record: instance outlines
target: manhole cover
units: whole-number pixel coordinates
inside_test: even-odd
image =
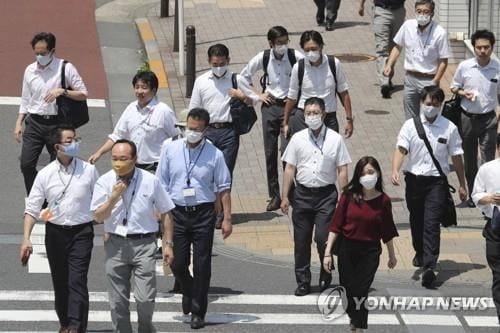
[[[363,111],[367,114],[374,115],[383,115],[388,114],[391,112],[383,110],[378,110],[370,109],[368,110]]]
[[[341,62],[346,63],[354,63],[361,62],[374,61],[376,58],[374,56],[366,54],[336,54],[335,57],[337,57]]]

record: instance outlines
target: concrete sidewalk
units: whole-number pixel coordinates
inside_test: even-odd
[[[403,186],[395,187],[390,184],[391,159],[399,129],[404,121],[402,83],[402,60],[398,62],[394,80],[397,90],[389,100],[382,99],[376,83],[373,34],[371,27],[371,11],[368,1],[364,18],[357,15],[358,1],[343,1],[334,32],[325,32],[323,27],[317,27],[315,21],[315,7],[312,1],[296,0],[185,0],[185,24],[196,26],[197,50],[197,74],[201,73],[208,69],[206,52],[209,45],[219,42],[226,44],[230,50],[232,71],[239,72],[252,56],[268,47],[266,35],[269,27],[280,24],[286,27],[290,33],[291,47],[299,49],[299,36],[305,30],[316,29],[321,32],[326,44],[324,52],[337,55],[342,62],[349,82],[355,120],[354,136],[346,141],[354,163],[363,155],[374,155],[379,161],[383,169],[386,191],[393,200],[393,213],[400,235],[395,241],[399,264],[394,271],[387,271],[385,249],[377,279],[388,277],[408,279],[416,272],[411,263],[414,253],[412,248]],[[233,196],[234,233],[225,243],[230,246],[245,249],[260,256],[293,262],[293,245],[291,220],[279,212],[265,212],[267,196],[267,190],[261,125],[258,121],[251,133],[242,137],[234,178]],[[491,281],[491,274],[486,264],[484,240],[480,234],[484,223],[479,210],[459,207],[457,211],[459,228],[442,229],[441,251],[438,280],[450,282],[482,283]],[[150,9],[146,17],[154,34],[168,78],[168,92],[161,97],[178,112],[189,104],[185,97],[185,77],[178,75],[178,54],[173,52],[173,31],[174,17],[159,19],[160,4]],[[413,15],[414,0],[406,1],[408,15]],[[344,112],[340,111],[339,118],[343,132]],[[457,186],[456,175],[450,175],[450,181]]]

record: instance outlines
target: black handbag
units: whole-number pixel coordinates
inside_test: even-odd
[[[86,100],[84,101],[77,101],[63,95],[61,95],[56,99],[56,103],[58,107],[58,115],[62,124],[66,124],[71,125],[75,128],[78,128],[90,121],[89,120],[89,112]],[[63,89],[72,90],[71,87],[66,87],[65,69],[67,61],[65,59],[62,64],[61,73],[61,86]]]
[[[461,115],[463,110],[460,104],[461,104],[461,98],[458,94],[454,94],[452,98],[449,100],[444,102],[442,112],[442,116],[446,118],[456,125],[459,130],[461,129]]]
[[[448,227],[453,225],[457,225],[457,218],[455,204],[451,193],[456,193],[456,189],[448,183],[447,177],[444,173],[439,163],[435,157],[431,146],[426,135],[422,122],[420,120],[419,116],[413,118],[416,129],[419,137],[423,140],[434,163],[439,172],[440,176],[444,178],[449,189],[447,193],[446,202],[446,211],[443,219],[440,224],[444,227]]]
[[[240,135],[245,134],[249,132],[253,126],[257,119],[257,114],[253,106],[248,105],[239,99],[235,98],[231,98],[230,103],[230,112],[232,119],[233,125],[236,131]],[[233,72],[232,77],[232,85],[234,89],[238,89],[237,78],[237,74]]]

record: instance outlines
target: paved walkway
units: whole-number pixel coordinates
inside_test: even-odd
[[[208,46],[219,41],[230,47],[232,71],[240,71],[251,57],[268,46],[266,34],[270,26],[279,24],[284,26],[290,31],[291,47],[299,48],[299,36],[305,30],[318,28],[326,42],[325,53],[340,55],[349,81],[355,119],[354,136],[346,141],[354,162],[364,155],[374,155],[379,161],[383,169],[386,191],[393,199],[393,211],[400,235],[395,241],[399,265],[390,273],[386,268],[385,250],[378,277],[390,276],[408,278],[415,271],[411,264],[413,254],[403,187],[393,187],[389,181],[391,160],[397,134],[404,120],[402,105],[402,66],[400,61],[396,69],[395,83],[398,90],[389,101],[382,99],[376,84],[374,61],[355,62],[353,55],[374,55],[374,45],[369,7],[363,19],[357,15],[358,1],[343,1],[335,31],[326,32],[315,24],[315,9],[312,1],[296,0],[185,0],[185,25],[195,25],[197,42],[197,70],[199,74],[208,69],[206,54]],[[291,221],[279,212],[265,213],[267,191],[261,127],[259,121],[250,134],[243,136],[235,172],[233,193],[234,231],[226,244],[280,260],[293,261],[293,246]],[[484,241],[480,235],[484,221],[477,209],[457,208],[459,227],[442,231],[441,254],[438,270],[442,271],[438,279],[459,282],[483,283],[491,280],[485,259]],[[173,52],[173,31],[174,17],[159,18],[159,4],[148,11],[147,18],[154,33],[167,74],[169,86],[168,91],[161,97],[178,111],[188,106],[188,100],[184,98],[185,84],[184,77],[177,75],[178,65],[178,54]],[[408,12],[412,16],[414,1],[406,1]],[[456,185],[456,176],[450,175],[450,181]],[[340,115],[341,127],[343,118],[341,110]]]

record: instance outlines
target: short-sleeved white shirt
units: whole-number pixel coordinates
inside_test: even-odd
[[[405,49],[405,57],[404,66],[405,70],[413,71],[428,74],[434,74],[437,72],[439,59],[449,58],[451,53],[446,31],[438,23],[433,21],[422,31],[419,30],[417,21],[414,19],[409,19],[404,22],[394,38],[394,42]]]
[[[473,200],[478,207],[488,218],[492,218],[494,204],[483,205],[479,205],[479,201],[485,196],[489,194],[494,194],[500,191],[500,158],[496,159],[483,164],[479,169],[476,176],[474,183],[474,187],[471,196]]]
[[[346,77],[339,59],[335,58],[337,85],[337,90],[335,85],[335,80],[330,69],[327,55],[323,55],[322,62],[319,66],[312,66],[309,61],[304,60],[304,75],[302,83],[302,87],[299,87],[298,69],[299,61],[293,67],[290,82],[290,87],[288,93],[288,98],[297,100],[299,91],[301,95],[297,107],[303,109],[305,101],[311,97],[318,97],[324,99],[326,112],[328,113],[337,111],[337,100],[336,91],[340,93],[348,90],[348,85]]]
[[[500,94],[500,63],[497,59],[491,58],[489,63],[483,67],[479,65],[476,58],[472,58],[461,62],[456,71],[451,87],[454,88],[459,88],[467,90],[477,90],[478,94],[474,102],[466,98],[461,98],[461,107],[467,112],[479,114],[489,112],[496,109],[498,105],[498,97]]]
[[[296,179],[301,185],[312,188],[322,187],[336,183],[337,177],[338,167],[351,163],[351,159],[343,138],[339,134],[323,125],[323,127],[317,138],[314,138],[312,132],[308,129],[301,130],[293,135],[282,157],[282,161],[294,165],[297,169]]]
[[[429,123],[423,114],[419,114],[422,122],[424,129],[435,156],[446,176],[450,171],[448,160],[450,156],[454,156],[463,154],[462,143],[457,127],[447,119],[440,115],[436,119],[433,123]],[[397,140],[397,146],[404,148],[408,151],[408,159],[404,170],[416,175],[427,176],[440,176],[438,169],[436,168],[423,140],[418,135],[413,119],[409,119],[403,125],[399,133]]]

